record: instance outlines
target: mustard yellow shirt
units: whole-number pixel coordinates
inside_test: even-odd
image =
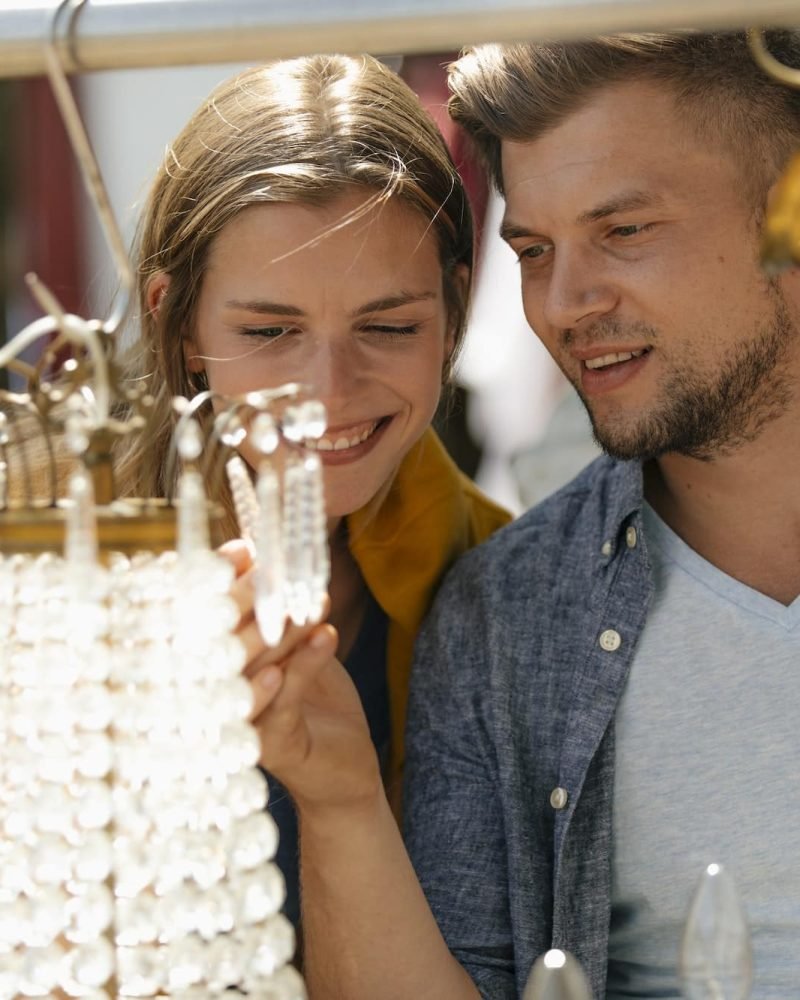
[[[403,761],[403,738],[414,641],[423,618],[429,608],[440,580],[457,557],[512,519],[509,513],[486,497],[457,467],[433,430],[429,429],[403,460],[390,487],[377,506],[372,503],[348,518],[349,546],[370,591],[388,618],[386,661],[391,721],[391,750],[387,788],[394,803],[399,802],[399,782]]]

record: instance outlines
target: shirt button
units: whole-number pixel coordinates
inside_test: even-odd
[[[565,788],[558,786],[551,791],[550,798],[550,803],[553,809],[557,810],[561,810],[565,808],[568,802],[568,793]]]
[[[637,530],[633,525],[629,525],[626,530],[626,541],[628,548],[635,548],[637,541]]]
[[[609,556],[612,551],[612,542],[607,540],[602,544],[600,552],[604,556]]]
[[[619,633],[613,629],[607,629],[602,632],[599,637],[599,645],[603,650],[611,652],[616,651],[620,646],[622,641]]]

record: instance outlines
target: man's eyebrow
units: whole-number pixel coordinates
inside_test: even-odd
[[[513,239],[518,238],[525,238],[534,235],[532,231],[509,220],[504,218],[499,229],[499,235],[505,242],[509,242]]]
[[[378,313],[416,302],[431,300],[437,298],[437,294],[433,289],[420,292],[402,291],[396,294],[379,297],[364,304],[352,313],[353,317],[358,317],[374,313]]]
[[[601,204],[578,215],[575,222],[581,226],[587,225],[624,212],[657,207],[663,204],[663,198],[645,192],[635,191],[612,198]],[[533,230],[518,224],[508,219],[504,219],[500,227],[500,235],[503,240],[508,242],[514,239],[527,238],[537,235]]]
[[[292,317],[303,316],[303,309],[288,304],[258,299],[259,300],[228,300],[224,303],[226,308],[254,313]]]
[[[663,199],[653,194],[639,191],[633,191],[613,198],[579,215],[576,220],[578,225],[585,225],[602,220],[613,215],[641,209],[655,207],[663,204]]]

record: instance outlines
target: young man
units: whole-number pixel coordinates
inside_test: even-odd
[[[319,725],[320,704],[348,704],[310,649],[299,650],[275,705],[278,772],[291,770],[300,807],[311,996],[372,1000],[516,998],[536,957],[551,947],[569,949],[583,964],[595,997],[680,997],[676,956],[689,899],[706,864],[721,861],[734,876],[749,914],[755,953],[755,997],[784,1000],[797,992],[800,945],[800,867],[795,863],[797,804],[800,618],[800,271],[767,278],[758,262],[759,235],[771,187],[800,138],[800,95],[765,78],[749,56],[743,36],[687,33],[567,44],[479,48],[452,69],[452,114],[471,132],[507,202],[502,233],[519,257],[525,315],[584,401],[607,454],[561,491],[461,560],[448,579],[420,641],[409,717],[406,814],[408,848],[441,937],[412,874],[370,763],[357,764],[355,723],[346,739]],[[800,41],[777,32],[770,42],[781,59],[800,66]],[[319,780],[326,750],[331,790]]]

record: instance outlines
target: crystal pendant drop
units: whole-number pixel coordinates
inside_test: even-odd
[[[258,504],[255,491],[246,465],[239,455],[234,455],[226,463],[226,472],[230,488],[241,536],[245,539],[252,542],[255,538],[257,532],[258,516]]]
[[[178,488],[178,552],[181,559],[186,560],[198,553],[207,551],[210,546],[210,539],[205,491],[201,473],[189,467],[182,472]]]
[[[268,458],[261,462],[256,489],[258,513],[255,535],[256,553],[255,615],[264,640],[269,645],[276,646],[283,635],[287,615],[286,596],[287,581],[284,546],[282,508],[278,475]]]
[[[712,863],[704,871],[699,881],[691,902],[680,948],[679,968],[682,991],[686,1000],[748,1000],[753,977],[751,939],[746,916],[733,879],[722,865]]]
[[[304,542],[310,549],[309,619],[315,623],[322,619],[330,576],[330,560],[328,547],[326,517],[324,498],[322,463],[318,455],[310,452],[306,457],[303,464],[304,476],[304,491],[305,535]]]
[[[68,492],[70,504],[67,510],[65,544],[65,560],[68,568],[70,580],[76,592],[81,593],[91,584],[97,562],[97,532],[94,511],[94,495],[91,477],[84,468],[78,468],[70,478]]]
[[[303,462],[295,457],[287,462],[284,474],[284,511],[283,524],[286,580],[286,600],[289,617],[297,625],[306,625],[310,616],[310,588],[312,569],[312,553],[308,544],[307,519],[304,504],[305,499]]]

